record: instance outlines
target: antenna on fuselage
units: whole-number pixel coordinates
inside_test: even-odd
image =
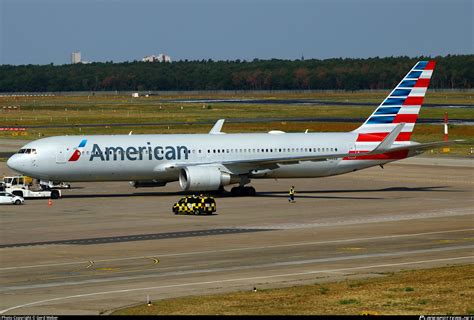
[[[132,135],[133,130],[131,131],[130,131],[128,135]]]

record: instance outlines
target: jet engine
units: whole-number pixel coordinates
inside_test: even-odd
[[[206,191],[215,190],[219,189],[219,187],[228,185],[232,183],[231,175],[227,173],[222,172],[216,167],[208,167],[192,166],[181,169],[179,176],[179,184],[183,191]]]

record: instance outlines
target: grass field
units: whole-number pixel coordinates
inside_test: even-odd
[[[208,98],[254,98],[272,100],[293,98],[364,103],[380,102],[387,93],[383,91],[363,92],[316,92],[255,93],[191,95],[185,93],[181,95],[168,95],[134,98],[127,96],[63,96],[41,97],[0,97],[0,126],[67,125],[63,128],[47,128],[29,129],[26,133],[20,134],[0,131],[0,138],[33,139],[40,137],[59,135],[110,134],[128,134],[132,129],[135,134],[144,133],[207,133],[211,125],[197,125],[191,123],[202,122],[212,122],[220,118],[233,119],[253,119],[256,123],[227,123],[224,127],[224,132],[265,132],[271,130],[282,130],[288,132],[300,132],[308,129],[312,131],[350,131],[357,127],[358,123],[278,122],[257,122],[262,118],[317,118],[326,117],[349,118],[366,118],[374,111],[374,106],[289,105],[273,103],[261,105],[238,103],[187,103],[169,102],[169,99]],[[440,103],[472,105],[474,92],[469,91],[437,92],[428,92],[425,103]],[[474,144],[474,126],[456,125],[450,127],[450,139],[466,139],[466,144],[451,147],[453,155],[469,155]],[[474,120],[473,109],[461,108],[432,108],[426,107],[421,110],[420,117],[442,119],[447,110],[451,118]],[[418,125],[413,136],[413,140],[426,141],[434,141],[442,139],[442,125]],[[125,127],[104,126],[98,127],[73,127],[73,125],[100,124],[125,124],[132,124]],[[188,125],[166,125],[140,126],[145,123],[175,123],[185,121]],[[16,109],[3,108],[16,105]]]
[[[381,277],[358,280],[349,280],[338,282],[298,286],[288,288],[251,291],[250,287],[248,291],[217,295],[195,296],[154,301],[152,306],[142,305],[115,311],[115,315],[273,315],[348,314],[382,314],[386,315],[409,314],[440,314],[444,315],[455,314],[467,314],[474,315],[474,269],[473,265],[456,266],[422,270],[416,270],[385,274]]]

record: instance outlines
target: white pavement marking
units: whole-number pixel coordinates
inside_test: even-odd
[[[187,252],[167,254],[151,253],[144,256],[139,256],[122,258],[100,259],[95,259],[95,263],[105,262],[123,261],[141,259],[151,256],[163,257],[195,255],[199,255],[213,253],[218,253],[255,250],[269,249],[290,247],[297,246],[318,245],[322,244],[341,243],[364,241],[410,237],[461,232],[470,231],[474,231],[473,227],[468,229],[460,229],[419,233],[405,234],[401,234],[382,236],[358,238],[346,239],[331,240],[311,242],[294,243],[278,245],[259,246],[217,250],[201,251]],[[0,271],[3,271],[15,269],[50,267],[70,265],[80,264],[84,264],[84,261],[77,261],[75,262],[70,262],[50,264],[46,264],[22,266],[16,266],[0,268]]]
[[[0,288],[1,293],[18,290],[27,290],[45,288],[49,288],[61,286],[72,286],[90,284],[146,279],[155,278],[161,278],[171,276],[180,276],[198,274],[215,274],[219,272],[239,271],[260,268],[265,268],[291,266],[299,266],[305,264],[311,264],[352,260],[369,259],[373,258],[401,256],[437,252],[468,249],[474,249],[473,245],[459,246],[425,249],[406,251],[401,251],[390,253],[383,253],[363,254],[348,256],[343,256],[324,258],[301,260],[295,261],[295,260],[267,263],[256,265],[248,265],[228,267],[221,267],[209,269],[195,269],[184,271],[173,271],[168,273],[152,274],[129,276],[121,276],[105,278],[97,278],[74,281],[68,281],[23,285]],[[120,273],[133,272],[135,270],[129,270]]]
[[[179,284],[160,286],[117,290],[98,292],[66,296],[38,301],[28,303],[11,307],[6,309],[0,310],[0,314],[13,310],[30,306],[70,299],[95,296],[130,292],[148,290],[164,289],[197,285],[217,284],[220,283],[245,281],[254,280],[260,280],[272,278],[309,275],[314,274],[321,273],[340,272],[375,268],[392,267],[396,266],[420,264],[433,262],[448,261],[467,259],[472,259],[474,256],[465,256],[461,257],[456,257],[440,259],[426,260],[409,262],[385,264],[374,265],[345,268],[309,271],[305,272],[281,274],[275,275],[259,276],[243,278],[239,278],[219,280],[200,282],[185,283]]]
[[[330,227],[337,226],[356,225],[360,224],[401,221],[420,219],[426,219],[442,217],[448,217],[470,215],[474,215],[472,208],[458,208],[456,209],[450,209],[439,211],[423,212],[415,214],[410,214],[391,216],[379,216],[356,219],[347,219],[342,221],[312,222],[305,223],[283,224],[266,225],[256,226],[240,226],[235,228],[243,228],[265,230],[279,230],[302,229],[307,228]]]

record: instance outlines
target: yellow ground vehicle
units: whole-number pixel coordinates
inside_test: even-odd
[[[175,214],[183,213],[199,215],[200,214],[211,214],[216,211],[216,203],[213,197],[200,195],[200,196],[193,195],[191,196],[186,196],[173,205],[172,210]]]

